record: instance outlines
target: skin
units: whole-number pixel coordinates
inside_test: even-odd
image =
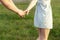
[[[39,35],[37,39],[38,40],[48,40],[48,36],[49,36],[50,29],[44,28],[38,28],[38,31]],[[32,0],[28,7],[25,11],[25,13],[29,14],[29,11],[36,5],[37,1],[38,0]]]
[[[0,0],[1,3],[8,9],[16,13],[21,17],[24,17],[25,14],[23,10],[18,9],[15,4],[14,4],[12,0]]]

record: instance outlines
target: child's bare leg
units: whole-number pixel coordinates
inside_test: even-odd
[[[48,36],[49,36],[50,29],[40,28],[38,29],[39,35],[39,36],[37,40],[48,40]]]

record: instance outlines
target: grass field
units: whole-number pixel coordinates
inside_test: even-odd
[[[13,12],[12,12],[7,9],[2,5],[0,5],[0,40],[36,40],[36,39],[38,35],[37,29],[34,27],[33,23],[34,13],[35,7],[31,10],[29,15],[24,18],[23,19],[18,16],[18,15]],[[52,0],[52,4],[53,14],[53,18],[54,22],[53,25],[54,23],[54,28],[52,29],[50,33],[49,40],[60,40],[60,0]],[[23,10],[26,9],[28,4],[26,3],[20,3],[16,4],[18,8],[23,9]]]

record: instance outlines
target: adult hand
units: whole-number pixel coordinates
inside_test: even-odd
[[[23,16],[24,18],[26,13],[22,10],[19,10],[18,15],[23,18]]]

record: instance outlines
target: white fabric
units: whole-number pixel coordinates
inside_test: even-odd
[[[52,11],[50,3],[50,0],[38,0],[36,9],[35,13],[34,22],[34,26],[38,28],[45,28],[52,29],[53,22],[52,21]]]

